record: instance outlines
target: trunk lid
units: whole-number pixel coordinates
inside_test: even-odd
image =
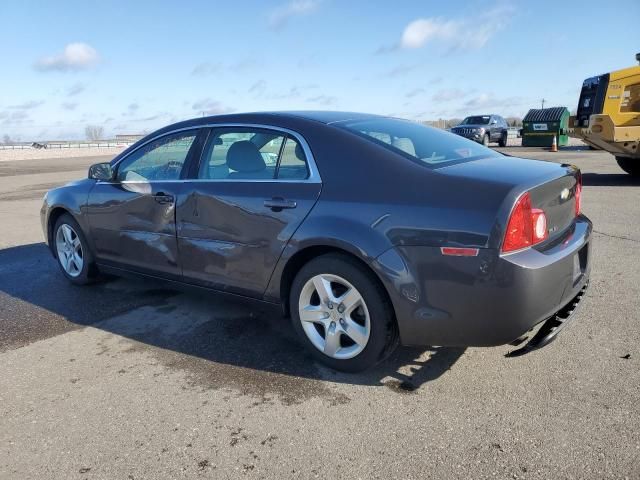
[[[558,236],[571,226],[576,216],[575,212],[576,202],[575,195],[577,179],[575,175],[568,174],[542,184],[530,190],[531,203],[533,207],[542,209],[545,213],[547,221],[547,227],[550,239]]]
[[[580,171],[571,165],[505,156],[494,156],[436,169],[439,173],[472,179],[493,185],[508,191],[498,215],[499,224],[506,223],[518,197],[528,191],[531,197],[532,207],[542,209],[546,214],[549,239],[557,238],[571,226],[575,218],[576,187]]]

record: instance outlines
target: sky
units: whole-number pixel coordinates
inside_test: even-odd
[[[330,0],[220,1],[64,1],[0,0],[0,142],[4,135],[23,141],[83,138],[86,125],[102,125],[106,136],[147,132],[173,122],[202,115],[269,110],[337,110],[369,112],[419,120],[463,117],[471,114],[496,113],[505,116],[522,116],[531,108],[539,108],[543,97],[546,105],[575,108],[584,78],[634,65],[636,53],[640,52],[640,0],[492,1]]]

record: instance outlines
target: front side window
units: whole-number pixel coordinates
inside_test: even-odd
[[[261,129],[240,128],[236,129],[224,129],[212,131],[203,152],[200,164],[199,179],[232,180],[252,180],[303,179],[307,178],[307,165],[303,150],[295,140],[284,133]]]
[[[383,147],[429,166],[437,166],[454,162],[470,160],[483,157],[500,156],[500,154],[477,143],[447,132],[410,121],[388,118],[377,118],[368,120],[356,121],[348,121],[335,124],[372,141]]]
[[[127,157],[119,164],[117,175],[117,181],[162,181],[179,179],[181,172],[189,151],[196,137],[197,131],[189,131],[162,137],[140,148]]]

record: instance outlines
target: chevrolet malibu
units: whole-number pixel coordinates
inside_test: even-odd
[[[87,178],[47,192],[41,214],[45,238],[65,277],[75,284],[88,284],[102,273],[158,278],[281,306],[301,340],[318,360],[338,370],[357,371],[376,364],[398,345],[482,346],[523,343],[516,355],[547,345],[568,323],[589,283],[591,223],[581,212],[581,174],[574,166],[508,157],[459,136],[408,121],[372,115],[335,112],[276,112],[202,117],[165,127],[137,142],[108,163],[92,165]]]

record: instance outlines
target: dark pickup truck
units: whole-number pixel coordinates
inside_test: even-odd
[[[508,126],[504,118],[498,115],[489,114],[487,115],[478,115],[466,117],[458,126],[451,128],[451,132],[487,146],[492,142],[497,142],[501,148],[507,146]]]

